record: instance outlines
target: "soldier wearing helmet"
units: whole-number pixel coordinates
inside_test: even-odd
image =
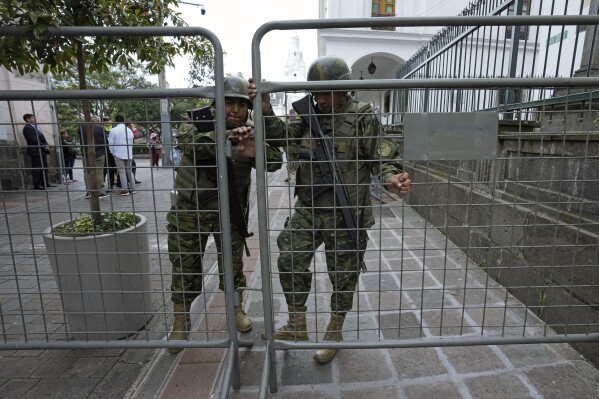
[[[351,237],[335,193],[331,186],[314,197],[313,193],[322,181],[321,168],[314,165],[311,156],[297,161],[298,167],[296,175],[296,201],[294,210],[277,239],[279,254],[277,262],[280,280],[288,307],[289,317],[287,324],[273,332],[274,339],[284,340],[308,340],[306,313],[306,303],[311,287],[312,276],[309,269],[316,249],[324,242],[328,273],[334,290],[330,299],[331,313],[324,341],[342,341],[342,329],[346,315],[352,308],[354,293],[363,261],[368,238],[366,230],[374,224],[374,218],[370,203],[371,174],[378,177],[385,185],[388,190],[398,195],[405,195],[409,190],[411,182],[407,173],[403,173],[397,145],[383,136],[380,124],[369,104],[355,101],[346,91],[316,91],[309,97],[323,134],[333,138],[335,150],[335,164],[341,175],[357,225],[357,240]],[[262,96],[265,130],[265,134],[270,144],[283,146],[287,143],[298,143],[304,154],[313,152],[318,145],[310,128],[310,119],[302,119],[302,123],[287,123],[274,115],[268,94]],[[339,57],[325,56],[317,59],[310,65],[307,76],[309,81],[350,80],[350,71],[345,61]],[[313,358],[320,363],[327,363],[334,359],[337,349],[318,349]],[[238,128],[232,132],[242,140],[251,133],[251,128]],[[256,94],[256,86],[251,82],[248,95],[252,100]],[[304,203],[306,198],[311,198],[311,203]]]
[[[214,131],[201,131],[189,121],[180,127],[177,137],[182,156],[175,178],[176,201],[167,215],[167,220],[169,257],[172,264],[171,300],[174,304],[174,321],[169,340],[187,340],[191,324],[190,311],[192,302],[202,291],[202,282],[204,278],[202,267],[202,257],[211,233],[217,246],[220,283],[219,288],[224,291],[222,259],[222,243],[220,237],[220,221],[218,197],[219,190],[216,163],[216,139]],[[244,219],[243,224],[247,224],[247,220],[252,169],[255,165],[255,148],[251,140],[238,145],[227,160],[229,177],[231,181],[229,195],[230,199],[236,198],[237,209]],[[252,104],[248,96],[248,81],[235,76],[224,78],[226,128],[230,129],[249,125],[248,114]],[[231,231],[234,278],[235,289],[246,287],[246,280],[243,271],[243,253],[247,231],[240,231],[239,223],[231,213]],[[268,146],[266,155],[268,172],[278,170],[282,165],[283,156],[281,150]],[[242,304],[235,307],[237,328],[241,332],[248,332],[252,329],[251,318],[244,312]],[[178,353],[181,348],[171,348],[170,353]]]

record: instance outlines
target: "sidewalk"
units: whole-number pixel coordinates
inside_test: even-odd
[[[75,177],[79,182],[69,185],[58,185],[45,191],[7,191],[0,194],[1,223],[0,244],[0,338],[3,342],[22,341],[26,333],[32,342],[48,340],[53,343],[53,338],[43,333],[64,335],[65,325],[61,318],[47,318],[40,309],[51,310],[60,309],[60,302],[57,296],[48,295],[56,286],[40,235],[49,226],[67,218],[69,214],[89,212],[89,201],[84,199],[85,191],[81,160],[76,161]],[[0,398],[22,399],[53,398],[126,398],[132,395],[140,378],[148,369],[159,350],[151,349],[54,349],[50,350],[18,350],[0,351]],[[137,194],[127,197],[118,197],[114,194],[99,201],[103,210],[129,210],[133,208],[146,215],[153,214],[158,207],[162,210],[169,208],[169,191],[172,187],[172,169],[149,169],[149,159],[137,159],[137,177],[142,183],[136,187]],[[164,321],[159,315],[163,302],[155,298],[156,314],[150,322],[148,329],[165,331]],[[164,213],[159,213],[154,217],[148,217],[149,231],[156,231],[156,223],[164,223]],[[154,255],[151,265],[153,272],[160,267],[160,262]],[[147,339],[141,333],[136,339]],[[158,190],[152,195],[152,187]]]
[[[525,398],[572,398],[589,399],[599,397],[599,371],[566,344],[529,344],[521,345],[426,348],[340,350],[335,360],[328,365],[319,365],[312,360],[313,350],[276,351],[278,391],[266,397],[288,399],[327,398],[359,399],[416,398],[422,399],[479,398],[484,399]],[[441,234],[425,227],[424,219],[408,208],[396,203],[384,207],[382,223],[400,229],[402,217],[405,225],[404,236],[385,237],[385,248],[401,247],[398,241],[403,239],[407,254],[401,266],[397,260],[389,262],[388,274],[378,274],[376,264],[368,264],[369,272],[361,276],[359,289],[360,325],[360,339],[398,339],[398,312],[377,310],[396,302],[400,287],[404,294],[401,338],[418,338],[421,332],[430,337],[452,334],[474,336],[480,335],[481,310],[486,309],[487,325],[497,326],[495,334],[522,335],[522,326],[526,326],[528,334],[540,334],[544,325],[501,287],[489,280],[484,272],[467,261],[461,251],[450,248],[444,252],[445,239]],[[169,369],[166,381],[161,385],[159,399],[220,398],[225,350],[185,349]],[[229,397],[236,399],[257,398],[259,391],[266,345],[261,339],[263,306],[261,292],[251,291],[245,307],[255,323],[250,333],[240,335],[241,339],[254,341],[253,347],[240,349],[241,387],[239,391],[230,390]],[[319,340],[325,328],[328,294],[315,299],[312,293],[308,301],[308,327],[312,332],[318,324]],[[273,218],[277,224],[286,216],[287,194],[283,188],[272,188],[268,191],[271,209],[280,209]],[[317,287],[312,292],[326,292],[329,283],[322,257],[317,258]],[[275,325],[280,326],[286,322],[286,306],[281,294],[275,296]],[[249,272],[255,271],[251,280],[251,288],[260,289],[259,258],[245,261]],[[358,321],[354,315],[347,318],[344,335],[347,340],[355,339]],[[440,321],[441,314],[433,305],[441,299],[434,296],[443,289],[444,280],[445,322]],[[461,312],[461,298],[467,298],[469,309],[464,316],[451,311],[453,305]],[[468,287],[486,287],[486,295],[480,295],[480,290],[459,291],[468,277]],[[440,252],[426,255],[426,264],[423,259],[424,239],[428,248],[439,248]],[[279,173],[271,185],[282,187],[285,173]],[[443,281],[440,265],[445,259],[449,271],[444,271]],[[282,291],[275,277],[273,293]],[[381,285],[387,293],[377,298]],[[310,333],[311,342],[316,340],[316,334]],[[430,293],[423,292],[423,281]],[[258,248],[255,239],[250,247]],[[145,380],[154,380],[150,374]],[[419,308],[429,309],[420,313]]]
[[[391,349],[340,350],[335,360],[327,365],[318,365],[312,360],[313,350],[276,351],[278,391],[267,397],[288,399],[327,398],[423,398],[566,398],[589,399],[599,397],[599,371],[566,344],[519,345]],[[485,326],[497,326],[496,334],[521,335],[523,324],[529,334],[538,333],[545,325],[525,310],[523,306],[466,259],[460,251],[445,248],[445,239],[408,207],[399,202],[383,206],[382,224],[395,227],[403,233],[383,238],[385,263],[368,262],[369,273],[362,274],[357,297],[360,319],[354,314],[347,317],[345,339],[354,340],[359,325],[361,340],[430,337],[450,334],[480,336],[481,317],[485,317]],[[0,398],[135,398],[178,399],[219,397],[225,349],[186,349],[178,355],[170,355],[166,349],[141,349],[109,350],[77,349],[73,350],[28,350],[0,352]],[[20,290],[53,284],[53,279],[40,280],[39,276],[48,273],[49,265],[43,258],[39,235],[49,224],[48,209],[86,212],[87,206],[82,177],[79,183],[36,193],[4,193],[0,199],[3,210],[2,223],[11,233],[0,236],[2,252],[0,290],[0,302],[3,313],[20,305],[14,301],[14,282],[8,278],[18,265]],[[164,210],[168,209],[172,173],[170,169],[149,169],[149,160],[138,160],[138,178],[142,183],[133,197],[101,199],[102,203],[151,214],[149,231],[156,231],[156,224],[164,223]],[[239,337],[255,342],[253,347],[240,350],[241,386],[239,391],[231,391],[229,397],[234,399],[257,398],[265,350],[261,339],[263,307],[261,292],[251,291],[245,305],[254,322],[254,330]],[[308,302],[310,339],[321,339],[326,320],[328,276],[318,272],[316,283]],[[275,179],[269,192],[273,223],[283,223],[288,192],[284,188],[285,171],[269,176]],[[252,288],[259,289],[262,285],[259,266],[257,237],[248,242],[253,256],[246,259],[246,270]],[[276,276],[273,285],[276,327],[286,321],[286,308]],[[156,313],[148,329],[157,331],[168,329],[168,321],[158,314],[169,312],[161,297],[155,299]],[[152,270],[163,271],[170,266],[169,261],[153,256]],[[224,305],[220,299],[205,299],[212,310],[221,311]],[[210,329],[220,330],[225,322],[224,317],[211,319]],[[257,213],[254,205],[250,218],[250,230],[257,232]],[[19,320],[10,321],[5,317],[2,322],[6,335],[8,326],[18,329]],[[394,251],[385,251],[396,246],[404,248],[402,262],[395,258]],[[317,257],[316,271],[324,272],[323,257]],[[165,238],[156,236],[156,243],[164,254]],[[461,290],[468,278],[468,287],[478,287],[482,290]],[[468,300],[468,307],[462,315],[463,301]],[[49,326],[40,319],[40,331]],[[398,314],[398,302],[401,309],[401,320]],[[56,305],[44,302],[46,308]]]

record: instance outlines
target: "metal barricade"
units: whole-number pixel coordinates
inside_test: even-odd
[[[596,153],[595,104],[599,77],[529,76],[525,73],[445,75],[439,73],[456,67],[456,59],[441,53],[464,49],[450,45],[476,34],[491,41],[501,27],[530,27],[529,38],[538,26],[597,26],[598,16],[462,17],[456,18],[391,18],[273,22],[263,25],[254,36],[251,59],[259,96],[254,108],[258,150],[256,158],[256,184],[265,340],[260,396],[277,390],[275,351],[287,349],[339,349],[408,348],[569,342],[575,345],[599,341],[596,291],[597,239]],[[204,291],[191,310],[195,327],[190,341],[176,342],[166,339],[171,322],[170,287],[171,275],[166,246],[166,214],[171,207],[173,168],[152,169],[147,162],[139,162],[137,168],[144,181],[132,197],[102,199],[111,210],[130,210],[144,216],[147,230],[139,230],[147,242],[133,238],[138,247],[120,266],[138,257],[149,261],[150,271],[51,271],[49,259],[62,251],[43,249],[43,229],[88,210],[82,182],[61,191],[2,192],[3,220],[2,246],[1,349],[150,348],[222,348],[228,352],[219,395],[226,398],[231,387],[240,387],[238,348],[254,344],[237,338],[231,247],[223,246],[225,294],[218,290],[217,251],[209,251],[204,267]],[[284,182],[280,175],[267,180],[264,144],[271,140],[259,102],[261,93],[352,90],[357,101],[390,92],[393,100],[388,136],[401,144],[404,166],[413,179],[412,191],[405,200],[381,191],[368,207],[374,213],[375,225],[368,229],[369,242],[364,259],[368,271],[360,274],[352,310],[348,312],[343,341],[322,341],[329,315],[328,303],[333,291],[324,261],[331,251],[317,247],[311,264],[312,290],[306,303],[308,342],[274,341],[273,332],[288,316],[276,260],[280,253],[275,242],[293,211],[295,181]],[[274,30],[374,27],[452,26],[424,58],[416,57],[400,79],[321,82],[262,82],[259,47],[263,35]],[[205,89],[71,92],[0,91],[1,101],[70,100],[121,98],[136,99],[190,98],[208,96]],[[215,45],[215,100],[218,120],[224,120],[222,49],[216,37],[202,28],[191,28],[61,28],[55,35],[203,35]],[[131,288],[67,290],[56,277],[99,277],[101,283],[125,274],[138,286],[140,308],[116,311],[92,310],[84,306],[106,301],[108,294],[130,295]],[[84,329],[71,330],[65,306],[78,300],[84,304],[81,315],[98,315],[104,322],[119,312],[142,318],[143,331],[125,321],[123,329],[91,334]],[[221,190],[219,200],[223,242],[230,242],[228,190]],[[444,141],[441,151],[433,139],[440,117],[445,131],[468,134],[455,142]],[[74,259],[86,264],[109,252],[97,247],[79,252]],[[218,167],[226,170],[224,124],[218,126]],[[474,126],[490,134],[478,147],[466,148],[467,141],[478,139]],[[581,123],[584,129],[554,128],[559,119]],[[219,185],[227,187],[227,173],[218,174]],[[513,2],[496,3],[501,13]],[[126,333],[127,339],[116,339],[110,333]],[[311,160],[296,160],[303,167],[310,167]],[[511,52],[516,66],[519,52]],[[0,27],[0,34],[12,33]],[[464,128],[463,121],[475,121]],[[524,47],[515,40],[511,46]]]
[[[0,350],[60,349],[199,348],[222,348],[227,354],[221,393],[227,398],[230,387],[238,388],[240,383],[238,348],[253,343],[238,339],[234,308],[239,298],[234,288],[231,245],[222,245],[222,251],[216,251],[214,243],[208,243],[206,250],[198,248],[195,255],[203,258],[197,274],[204,286],[190,310],[192,325],[188,340],[172,340],[168,338],[173,318],[173,306],[171,302],[171,264],[168,257],[166,214],[180,211],[170,198],[174,183],[175,167],[163,166],[158,168],[151,167],[148,159],[138,159],[135,180],[142,180],[140,185],[129,182],[132,195],[118,196],[117,191],[127,190],[127,181],[121,181],[121,190],[107,183],[104,190],[113,189],[100,202],[102,212],[133,212],[139,220],[136,226],[118,234],[94,234],[88,238],[60,237],[51,227],[89,212],[90,208],[83,177],[86,168],[77,160],[73,170],[80,181],[65,186],[62,179],[51,174],[46,183],[62,184],[60,189],[39,191],[28,189],[27,178],[31,169],[15,165],[11,169],[22,177],[20,192],[3,190],[0,201],[2,208],[2,289],[0,295]],[[71,101],[119,99],[124,102],[119,112],[126,115],[127,100],[154,106],[162,99],[209,98],[214,101],[217,121],[224,121],[223,50],[217,37],[207,29],[186,27],[165,28],[135,27],[65,27],[48,31],[48,36],[115,36],[128,35],[151,36],[204,36],[214,47],[215,88],[60,91],[13,90],[0,92],[0,98],[11,111],[15,102],[26,102],[34,115],[36,100]],[[221,230],[204,232],[221,235],[223,243],[231,243],[228,190],[219,190],[218,197]],[[216,161],[214,167],[226,170],[224,122],[216,125]],[[11,122],[4,127],[15,135],[11,141],[16,143],[22,122],[11,114]],[[28,33],[19,28],[3,26],[1,34],[18,37]],[[136,122],[140,128],[152,124],[164,127],[159,120],[130,120],[126,122]],[[227,173],[214,173],[219,187],[228,187]],[[49,124],[51,129],[69,125],[70,121],[56,121]],[[216,257],[222,257],[224,272],[218,272]],[[219,290],[219,277],[223,279],[224,291]],[[99,164],[97,173],[102,174],[103,167]],[[65,248],[75,245],[74,253]],[[57,147],[56,156],[60,157],[61,148]]]
[[[296,250],[294,256],[313,251],[310,261],[311,288],[305,307],[308,341],[275,340],[272,333],[289,318],[286,295],[307,293],[283,289],[279,282],[283,273],[276,263],[283,253],[277,246],[277,238],[284,231],[295,206],[294,184],[266,180],[261,150],[257,156],[257,188],[259,215],[262,287],[266,344],[259,397],[278,390],[276,351],[294,349],[355,349],[490,345],[568,342],[578,346],[599,341],[596,287],[597,243],[596,181],[596,103],[595,96],[599,79],[590,75],[531,77],[523,62],[531,49],[517,39],[498,52],[498,31],[522,32],[523,27],[532,41],[541,28],[560,26],[588,26],[592,32],[599,22],[599,16],[462,16],[455,18],[391,18],[279,21],[263,24],[254,35],[252,48],[253,74],[260,100],[262,93],[349,91],[355,99],[381,97],[389,91],[393,100],[388,136],[402,143],[403,162],[413,181],[411,193],[404,199],[394,197],[392,201],[373,200],[368,206],[375,216],[364,258],[368,271],[360,275],[352,308],[347,314],[342,339],[323,340],[335,292],[331,283],[337,270],[325,261],[337,251],[324,247]],[[448,26],[431,51],[424,51],[395,79],[288,82],[263,81],[260,42],[266,33],[279,30],[376,27]],[[488,59],[509,53],[512,67],[494,75],[483,72],[464,73],[472,60]],[[271,125],[257,101],[254,106],[257,141],[262,144],[272,139]],[[504,13],[513,2],[499,2],[497,14]],[[314,224],[294,228],[326,233]],[[302,167],[313,167],[312,161],[303,161]],[[463,45],[478,38],[481,44]],[[557,129],[555,119],[564,119]],[[301,137],[310,142],[310,133]],[[382,121],[382,110],[375,111]],[[565,96],[556,100],[554,93]]]

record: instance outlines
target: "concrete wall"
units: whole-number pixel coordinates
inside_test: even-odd
[[[523,132],[522,127],[504,126],[500,128],[500,154],[496,160],[476,162],[434,162],[410,164],[407,169],[415,183],[407,201],[491,276],[505,287],[560,334],[597,332],[591,327],[599,325],[599,276],[596,271],[598,260],[599,187],[596,183],[599,177],[599,140],[589,133],[583,134],[581,130],[589,121],[575,115],[576,123],[557,118],[553,122],[561,134],[544,131],[546,121],[529,133]],[[578,344],[573,346],[594,363],[599,366],[599,349],[598,345]],[[565,125],[579,127],[570,135],[564,134]],[[589,119],[598,116],[588,114]]]

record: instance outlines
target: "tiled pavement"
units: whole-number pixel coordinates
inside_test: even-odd
[[[278,391],[267,396],[276,398],[599,398],[599,372],[566,344],[530,344],[524,345],[382,349],[343,349],[331,364],[317,365],[312,359],[313,350],[276,351]],[[371,240],[371,245],[380,245],[385,259],[382,263],[370,258],[368,274],[362,274],[356,306],[361,313],[348,316],[346,340],[356,339],[356,330],[362,340],[433,337],[445,334],[480,335],[481,320],[485,318],[485,333],[521,334],[525,324],[527,334],[537,334],[543,325],[501,287],[493,283],[458,250],[454,250],[411,209],[399,202],[381,208],[383,226],[395,228],[402,233]],[[0,398],[219,398],[224,349],[186,349],[178,355],[171,355],[164,349],[57,349],[57,350],[0,351]],[[54,283],[52,279],[37,282],[27,278],[28,274],[45,275],[49,266],[44,256],[31,257],[32,252],[43,255],[40,231],[60,218],[60,211],[84,212],[88,204],[83,198],[82,183],[39,193],[7,193],[2,196],[3,223],[12,236],[2,235],[2,271],[17,266],[22,287]],[[167,169],[149,169],[147,160],[139,160],[138,176],[142,183],[133,197],[103,199],[102,203],[125,209],[138,208],[147,213],[156,209],[155,217],[149,219],[150,231],[164,221],[164,211],[168,209],[171,172]],[[253,347],[240,351],[241,389],[230,393],[230,398],[257,398],[265,349],[259,336],[262,329],[262,298],[259,291],[251,291],[245,306],[254,321],[253,331],[240,337],[254,342]],[[328,307],[328,279],[318,256],[316,285],[309,300],[309,322],[313,341],[321,334],[327,319],[322,311]],[[273,225],[280,224],[285,216],[284,171],[273,177],[281,188],[269,191],[272,209],[282,208],[272,214]],[[253,257],[245,261],[252,288],[261,288],[260,273],[253,273],[257,263],[257,240],[250,241]],[[276,326],[284,322],[286,308],[275,276],[273,285]],[[166,329],[169,320],[155,316],[151,323],[162,324],[155,330]],[[14,288],[6,279],[0,282],[0,295]],[[164,260],[154,257],[152,270],[167,267]],[[59,333],[65,328],[59,321],[45,322]],[[211,309],[219,310],[223,305],[219,297],[210,302]],[[215,329],[224,323],[224,317],[212,320]],[[156,309],[163,308],[163,298],[155,298]],[[165,246],[164,238],[156,237],[154,245]],[[160,189],[153,197],[148,191],[153,187]],[[48,208],[53,210],[54,220],[48,220]],[[2,302],[2,310],[16,305]],[[257,231],[254,208],[251,222]],[[33,239],[27,232],[30,224],[34,233]],[[37,306],[34,298],[28,306]],[[12,326],[19,329],[17,319]]]
[[[1,339],[5,342],[14,339],[22,341],[26,333],[31,342],[58,339],[64,339],[65,325],[63,317],[47,317],[52,311],[61,309],[59,296],[47,293],[57,289],[40,235],[47,227],[74,215],[89,211],[89,203],[86,199],[80,160],[76,163],[75,177],[79,182],[69,185],[62,185],[43,191],[4,191],[0,197],[0,231],[0,273]],[[0,398],[117,398],[130,397],[134,392],[139,376],[143,375],[158,352],[154,349],[94,349],[8,350],[0,351]],[[149,231],[155,231],[156,223],[164,223],[164,212],[169,206],[169,191],[172,187],[171,171],[167,169],[149,169],[149,160],[141,159],[138,163],[137,177],[142,183],[137,186],[137,194],[127,197],[118,197],[114,194],[100,200],[102,210],[129,210],[134,208],[146,215],[151,215],[148,219]],[[164,318],[155,316],[148,325],[150,329],[164,331],[167,324]],[[151,268],[158,275],[163,263],[154,255]],[[162,309],[162,298],[158,296],[154,299],[155,309]],[[154,253],[157,245],[157,239],[153,239]],[[152,286],[157,287],[160,282],[155,280]],[[152,188],[160,189],[152,195]],[[25,316],[21,318],[19,306]],[[153,216],[154,209],[161,211]],[[12,310],[14,315],[7,316]],[[146,339],[140,335],[137,339]]]

